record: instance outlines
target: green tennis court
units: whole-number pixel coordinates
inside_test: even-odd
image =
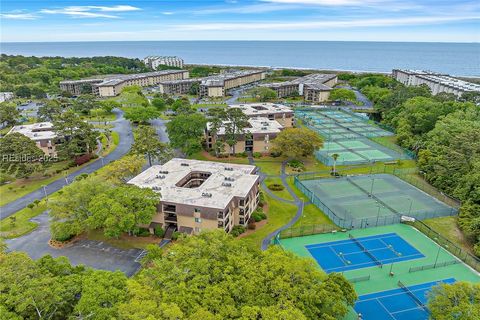
[[[454,277],[458,281],[480,282],[480,276],[474,271],[462,263],[449,252],[413,227],[403,224],[385,226],[365,229],[351,230],[347,232],[338,232],[290,238],[288,229],[281,233],[278,240],[280,244],[285,250],[290,251],[302,257],[314,258],[307,247],[342,241],[349,239],[349,233],[358,239],[394,233],[395,234],[421,253],[423,257],[406,261],[396,261],[392,263],[384,263],[383,267],[371,264],[363,268],[343,271],[345,277],[354,283],[356,292],[360,295],[398,288],[397,284],[399,280],[407,286]],[[394,246],[397,252],[403,250]]]
[[[296,186],[304,193],[311,196],[311,201],[331,218],[337,225],[347,228],[363,228],[391,224],[400,222],[402,216],[406,216],[421,220],[434,217],[456,215],[457,209],[453,208],[393,175],[385,174],[373,174],[342,177],[340,178],[310,179],[299,176],[295,181]]]

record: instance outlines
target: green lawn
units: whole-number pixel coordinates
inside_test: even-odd
[[[142,237],[137,237],[133,236],[123,235],[118,238],[109,238],[104,235],[102,229],[96,229],[98,230],[93,230],[86,233],[86,237],[90,240],[94,240],[104,242],[118,248],[127,249],[137,248],[138,249],[144,249],[147,245],[152,244],[157,244],[162,240],[159,238],[154,236]]]
[[[457,217],[453,216],[449,217],[443,217],[424,220],[423,222],[427,225],[432,229],[442,235],[449,240],[464,250],[472,254],[473,254],[473,248],[471,243],[467,240],[462,232],[458,227],[457,222]]]
[[[283,158],[278,158],[264,157],[262,158],[254,159],[255,165],[260,168],[261,172],[267,175],[280,175],[281,173],[281,165]]]
[[[267,214],[267,223],[262,227],[257,230],[253,233],[243,238],[238,241],[245,241],[251,244],[256,246],[260,246],[263,239],[270,233],[284,225],[290,221],[294,216],[296,212],[297,208],[295,205],[281,202],[276,200],[271,197],[264,191],[265,201],[268,207]]]
[[[302,216],[293,226],[294,227],[308,226],[317,225],[322,225],[329,224],[334,225],[332,221],[318,208],[313,204],[309,204],[304,207],[304,210]]]
[[[208,152],[204,151],[201,151],[194,154],[189,157],[190,159],[194,159],[206,161],[224,162],[227,163],[248,164],[248,158],[244,157],[235,157],[231,156],[224,158],[217,158],[213,156],[211,156]]]
[[[38,205],[31,209],[29,208],[25,208],[17,212],[11,216],[16,218],[15,224],[12,224],[12,220],[10,217],[4,219],[0,221],[0,237],[5,238],[14,238],[19,237],[32,231],[37,227],[37,224],[28,220],[44,212],[47,208],[45,201],[46,200],[42,200]]]
[[[113,113],[108,114],[103,116],[92,116],[90,115],[86,116],[82,116],[81,119],[84,120],[92,122],[98,122],[113,121],[116,119],[116,115]]]
[[[285,187],[284,185],[284,189],[279,191],[269,190],[274,194],[279,197],[288,200],[294,200],[293,198]],[[278,184],[283,185],[280,177],[269,177],[265,179],[265,183],[267,187],[271,184]]]

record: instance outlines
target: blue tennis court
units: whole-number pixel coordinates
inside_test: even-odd
[[[354,307],[355,311],[359,314],[359,319],[368,320],[386,320],[390,319],[397,320],[425,320],[429,319],[429,311],[425,305],[427,302],[427,295],[431,288],[441,282],[446,283],[455,283],[455,278],[450,278],[443,280],[415,285],[404,288],[400,288],[363,295],[359,297]]]
[[[425,256],[421,253],[396,233],[383,234],[358,238],[351,237],[350,239],[310,245],[304,246],[326,273],[338,272],[375,266],[383,266],[383,264],[389,264],[401,261],[423,258]]]

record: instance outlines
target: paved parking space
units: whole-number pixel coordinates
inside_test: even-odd
[[[50,238],[49,221],[48,215],[46,212],[32,219],[32,220],[40,225],[34,231],[24,236],[18,238],[6,240],[9,250],[26,252],[34,259],[38,259],[43,256],[48,254],[54,257],[65,256],[69,258],[70,262],[74,265],[82,264],[97,269],[108,270],[112,271],[119,270],[130,276],[134,274],[140,267],[137,257],[142,254],[143,250],[137,249],[120,249],[103,242],[90,240],[81,240],[66,248],[60,249],[55,249],[49,246],[48,242]]]

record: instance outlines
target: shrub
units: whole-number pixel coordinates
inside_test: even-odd
[[[55,170],[55,173],[58,174],[62,172],[62,169],[59,169]]]
[[[248,229],[253,230],[257,229],[256,228],[255,220],[251,217],[248,222]]]
[[[87,173],[83,173],[79,175],[75,178],[75,181],[79,181],[87,178],[88,176],[88,174]]]
[[[268,185],[268,188],[273,191],[280,191],[284,190],[284,186],[281,184],[273,183]]]
[[[35,205],[32,203],[31,203],[26,206],[28,207],[26,208],[33,209]]]
[[[270,156],[276,158],[276,157],[280,157],[282,153],[277,151],[274,151],[270,153]]]
[[[174,240],[174,241],[178,239],[181,235],[181,233],[179,232],[174,232],[172,235],[172,240]]]
[[[238,236],[246,231],[246,229],[245,227],[240,225],[237,225],[233,227],[231,231],[231,235],[234,237],[238,237]]]
[[[292,160],[288,161],[287,165],[293,168],[304,168],[304,165],[302,161],[296,160]]]
[[[265,198],[264,200],[264,195],[262,191],[260,191],[259,194],[259,201],[258,205],[259,207],[263,207],[264,206]]]
[[[259,210],[255,210],[257,211],[253,212],[251,218],[257,222],[261,221],[267,218],[266,214],[263,211]]]
[[[1,185],[5,184],[14,180],[14,178],[13,177],[9,175],[4,173],[0,173],[0,185]]]
[[[136,236],[142,237],[146,237],[150,236],[150,231],[146,228],[139,228],[137,232],[136,231]]]
[[[259,152],[255,152],[252,154],[253,158],[259,158],[263,155]]]
[[[242,153],[238,153],[237,156],[239,157],[246,158],[248,156],[247,152],[240,152]]]
[[[154,230],[154,234],[158,237],[163,238],[164,234],[165,234],[165,230],[161,227],[156,227]]]

